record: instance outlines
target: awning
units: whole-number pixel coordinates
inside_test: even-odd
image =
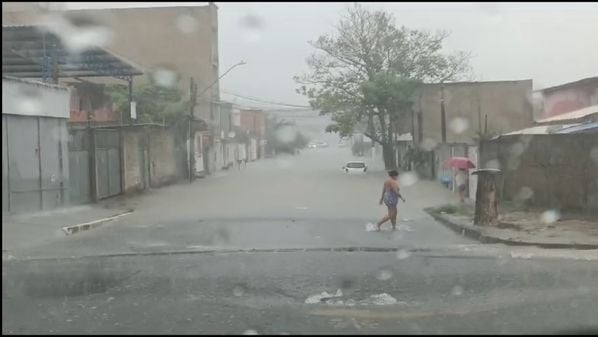
[[[32,26],[3,26],[2,39],[2,71],[4,75],[22,78],[48,79],[53,77],[54,73],[60,78],[91,77],[114,77],[121,78],[144,74],[141,70],[104,48],[92,48],[77,54],[70,53],[64,46],[58,37],[52,33],[43,31],[40,27]],[[57,65],[57,69],[52,68]]]

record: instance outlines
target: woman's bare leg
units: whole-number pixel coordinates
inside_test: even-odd
[[[392,225],[392,229],[395,230],[396,230],[396,225],[397,213],[398,215],[397,209],[391,209],[393,210],[389,210],[389,217]]]
[[[381,225],[390,219],[390,214],[386,214],[381,220],[377,222],[377,230],[379,231],[381,229]]]

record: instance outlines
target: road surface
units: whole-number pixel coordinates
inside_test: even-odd
[[[575,259],[575,251],[562,251],[566,258],[545,258],[538,249],[531,255],[514,254],[522,249],[496,245],[482,245],[453,233],[423,212],[422,208],[454,200],[454,196],[433,182],[403,178],[403,193],[408,201],[399,207],[399,231],[366,232],[366,226],[385,214],[378,202],[385,173],[379,163],[366,159],[370,168],[365,176],[347,176],[340,170],[345,161],[353,159],[348,148],[334,148],[306,150],[297,156],[273,158],[248,164],[247,168],[230,170],[194,182],[154,190],[144,196],[119,201],[136,212],[93,230],[13,252],[14,258],[3,262],[3,333],[171,333],[192,334],[215,333],[231,334],[392,333],[539,333],[578,332],[597,328],[598,294],[598,263]]]

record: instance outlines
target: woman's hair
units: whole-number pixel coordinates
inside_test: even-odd
[[[398,176],[398,171],[396,170],[390,170],[389,172],[388,170],[388,174],[390,177],[394,177]]]

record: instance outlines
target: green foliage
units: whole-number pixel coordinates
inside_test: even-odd
[[[182,94],[178,88],[167,88],[159,86],[151,82],[144,82],[134,87],[133,92],[133,99],[137,105],[137,120],[141,123],[164,123],[168,125],[176,125],[187,121],[189,106],[189,102],[182,99]],[[128,87],[121,85],[108,85],[106,91],[115,104],[116,110],[119,113],[128,114]]]
[[[303,149],[308,145],[309,141],[307,136],[299,130],[296,129],[295,123],[285,120],[279,120],[274,117],[270,117],[267,124],[268,126],[266,133],[267,144],[268,148],[276,153],[285,153],[294,154],[299,149]],[[280,139],[277,133],[283,128],[289,128],[294,131],[292,133],[293,139]]]

